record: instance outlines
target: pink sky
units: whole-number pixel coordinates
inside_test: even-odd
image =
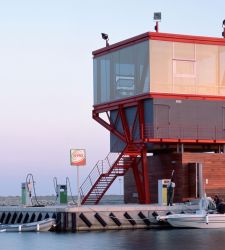
[[[162,22],[160,26],[160,31],[175,33],[212,36],[221,36],[222,29],[221,25],[224,18],[225,1],[204,1],[204,6],[196,1],[192,0],[186,2],[175,0],[172,5],[170,1],[161,0],[157,1],[118,0],[106,2],[102,0],[90,1],[67,0],[63,1],[52,0],[28,1],[9,0],[0,3],[0,84],[1,88],[0,95],[0,162],[1,170],[0,195],[19,195],[21,182],[25,181],[27,173],[33,173],[36,181],[37,194],[54,194],[52,178],[58,176],[58,182],[65,183],[66,176],[70,177],[74,194],[76,190],[76,168],[69,166],[69,149],[74,148],[85,148],[87,152],[87,166],[81,169],[81,184],[98,160],[104,159],[109,151],[109,133],[93,120],[91,116],[93,91],[92,86],[92,51],[104,46],[104,42],[99,33],[104,32],[109,33],[110,44],[153,29],[154,24],[152,18],[154,11],[162,11]],[[110,193],[119,193],[119,185],[117,180]]]

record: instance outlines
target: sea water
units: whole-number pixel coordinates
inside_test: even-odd
[[[183,250],[197,250],[202,249],[206,250],[211,249],[220,250],[225,249],[225,229],[151,229],[147,230],[140,229],[136,230],[124,230],[89,232],[65,233],[43,232],[34,233],[26,232],[15,233],[5,232],[0,233],[0,249],[5,250],[5,249],[14,250],[46,250],[65,250],[69,249],[86,250],[110,250],[115,249],[120,250],[148,250],[156,249],[165,250],[174,250],[178,249]]]

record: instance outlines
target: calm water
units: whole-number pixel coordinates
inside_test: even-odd
[[[179,230],[174,229],[170,230],[129,230],[98,232],[63,233],[53,233],[49,232],[45,233],[0,233],[0,249],[5,250],[5,249],[14,250],[27,250],[25,249],[34,250],[39,249],[44,250],[48,249],[61,250],[71,249],[84,250],[98,249],[99,250],[123,249],[140,250],[150,249],[171,250],[177,249],[184,250],[214,249],[219,250],[225,249],[225,230],[215,230],[185,229]]]

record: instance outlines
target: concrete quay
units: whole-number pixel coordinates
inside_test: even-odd
[[[173,206],[160,206],[156,204],[149,205],[131,204],[103,205],[87,205],[76,207],[78,206],[54,206],[36,207],[14,206],[0,206],[0,223],[10,224],[34,222],[42,220],[46,218],[55,218],[57,223],[56,231],[73,232],[82,231],[105,230],[135,229],[144,228],[159,228],[168,226],[157,222],[152,214],[155,210],[160,215],[164,215],[169,212],[176,213],[184,212],[188,213],[193,212],[198,209],[198,205],[187,203],[183,203],[181,204],[176,204]]]

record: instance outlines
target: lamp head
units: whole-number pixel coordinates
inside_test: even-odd
[[[101,33],[102,37],[103,38],[101,39],[108,40],[108,34],[104,33]]]
[[[106,46],[109,46],[109,42],[107,41],[109,41],[108,34],[104,33],[101,33],[102,39],[106,41]]]
[[[222,26],[224,30],[223,29],[222,35],[225,39],[225,18],[222,23]]]
[[[161,21],[161,12],[154,12],[154,21]]]

